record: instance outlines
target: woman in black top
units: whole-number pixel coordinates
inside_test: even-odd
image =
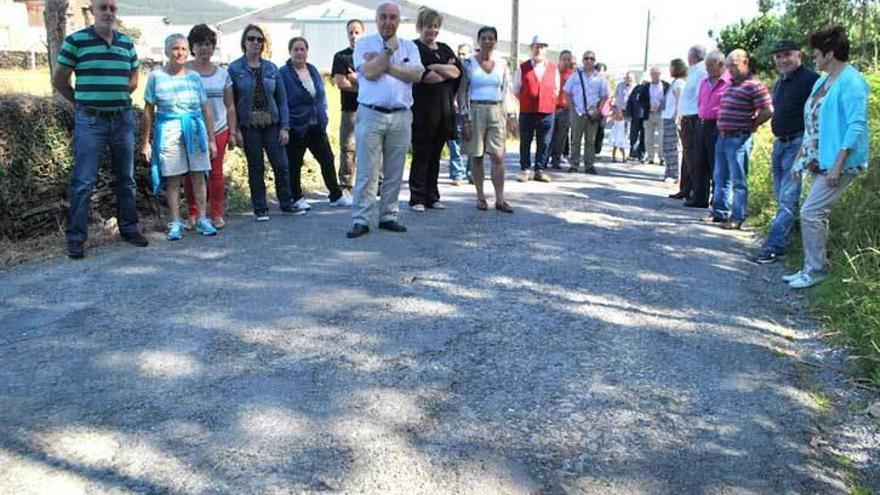
[[[436,41],[442,22],[442,16],[435,10],[423,6],[419,11],[416,27],[421,36],[415,42],[419,50],[422,64],[426,68],[421,81],[413,86],[413,115],[412,134],[413,156],[410,169],[409,184],[411,194],[409,204],[413,211],[424,212],[426,208],[443,209],[444,205],[440,201],[438,182],[441,152],[446,142],[453,137],[455,112],[453,101],[461,75],[460,64],[455,52],[447,45]]]

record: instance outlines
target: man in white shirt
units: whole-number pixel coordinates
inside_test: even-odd
[[[579,69],[567,80],[563,90],[570,103],[571,109],[570,117],[571,131],[571,152],[569,172],[577,172],[581,158],[581,147],[583,142],[585,172],[589,174],[597,174],[594,166],[595,158],[595,142],[601,117],[601,110],[610,96],[607,81],[595,68],[596,54],[592,51],[586,51],[583,55],[583,67]]]
[[[693,155],[694,137],[698,123],[698,102],[700,81],[706,77],[705,61],[706,49],[703,45],[695,45],[688,50],[688,76],[679,100],[679,113],[681,117],[680,126],[680,133],[682,149],[681,166],[681,172],[678,192],[669,196],[671,198],[688,200],[692,195],[695,181],[693,163]]]
[[[355,45],[353,60],[358,76],[358,121],[356,125],[356,179],[353,193],[354,201],[352,217],[353,225],[346,237],[356,238],[367,234],[379,201],[379,228],[394,232],[406,232],[406,228],[398,222],[398,198],[406,156],[411,140],[412,113],[409,108],[413,105],[412,84],[420,80],[424,71],[417,46],[412,41],[398,38],[397,31],[400,21],[400,6],[392,2],[383,2],[376,9],[377,34],[361,38]],[[380,172],[384,175],[381,199],[377,201],[378,184]]]

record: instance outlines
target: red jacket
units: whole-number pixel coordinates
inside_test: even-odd
[[[525,62],[520,66],[522,77],[522,82],[519,96],[520,108],[520,113],[534,113],[551,114],[555,112],[557,98],[555,82],[558,69],[554,63],[546,62],[545,70],[541,80],[537,80],[532,62],[530,60]]]

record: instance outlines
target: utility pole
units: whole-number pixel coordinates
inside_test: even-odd
[[[512,17],[511,40],[511,59],[512,57],[514,68],[519,64],[519,31],[518,27],[519,13],[519,0],[512,0]]]
[[[649,9],[648,11],[646,33],[646,37],[644,57],[643,67],[643,71],[647,72],[648,64],[649,45],[650,39],[651,17],[651,10]]]

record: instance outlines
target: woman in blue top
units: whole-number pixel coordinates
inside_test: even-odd
[[[813,182],[807,198],[801,208],[801,228],[805,258],[802,271],[783,277],[792,288],[799,289],[813,286],[827,277],[827,262],[826,247],[828,231],[828,218],[832,207],[858,173],[866,169],[869,161],[867,109],[869,86],[859,71],[848,63],[850,45],[844,30],[839,26],[814,33],[809,40],[817,68],[825,73],[815,84],[805,106],[805,131],[802,147],[792,169],[796,180],[800,180],[803,170],[813,174]]]
[[[264,178],[264,149],[268,156],[274,173],[276,193],[282,212],[293,212],[290,195],[287,160],[284,149],[288,141],[289,119],[286,92],[276,65],[262,57],[268,54],[268,41],[262,29],[258,25],[250,24],[242,31],[241,46],[244,56],[232,62],[227,69],[232,80],[238,126],[235,137],[236,141],[244,147],[248,168],[248,175],[252,206],[257,221],[268,221],[270,217],[266,199],[266,188]]]
[[[151,73],[148,79],[144,96],[145,104],[143,115],[142,152],[144,158],[151,163],[154,194],[157,193],[163,178],[167,180],[166,194],[172,219],[167,236],[170,241],[182,238],[185,225],[180,219],[180,188],[184,177],[189,173],[193,184],[193,189],[200,214],[195,226],[197,231],[203,235],[217,235],[217,230],[206,217],[206,175],[212,170],[210,161],[217,153],[212,116],[204,87],[198,74],[183,67],[189,55],[188,40],[181,34],[172,34],[165,40],[165,50],[168,61],[165,65]]]
[[[330,206],[351,206],[351,198],[343,195],[342,191],[338,184],[334,163],[334,157],[326,130],[328,122],[326,93],[321,75],[315,67],[307,62],[309,46],[307,39],[300,37],[293,37],[288,44],[290,58],[280,70],[286,93],[291,125],[290,139],[287,145],[287,154],[292,198],[297,214],[305,214],[310,208],[302,192],[301,181],[301,173],[305,151],[308,149],[320,164],[322,177],[329,194]]]

